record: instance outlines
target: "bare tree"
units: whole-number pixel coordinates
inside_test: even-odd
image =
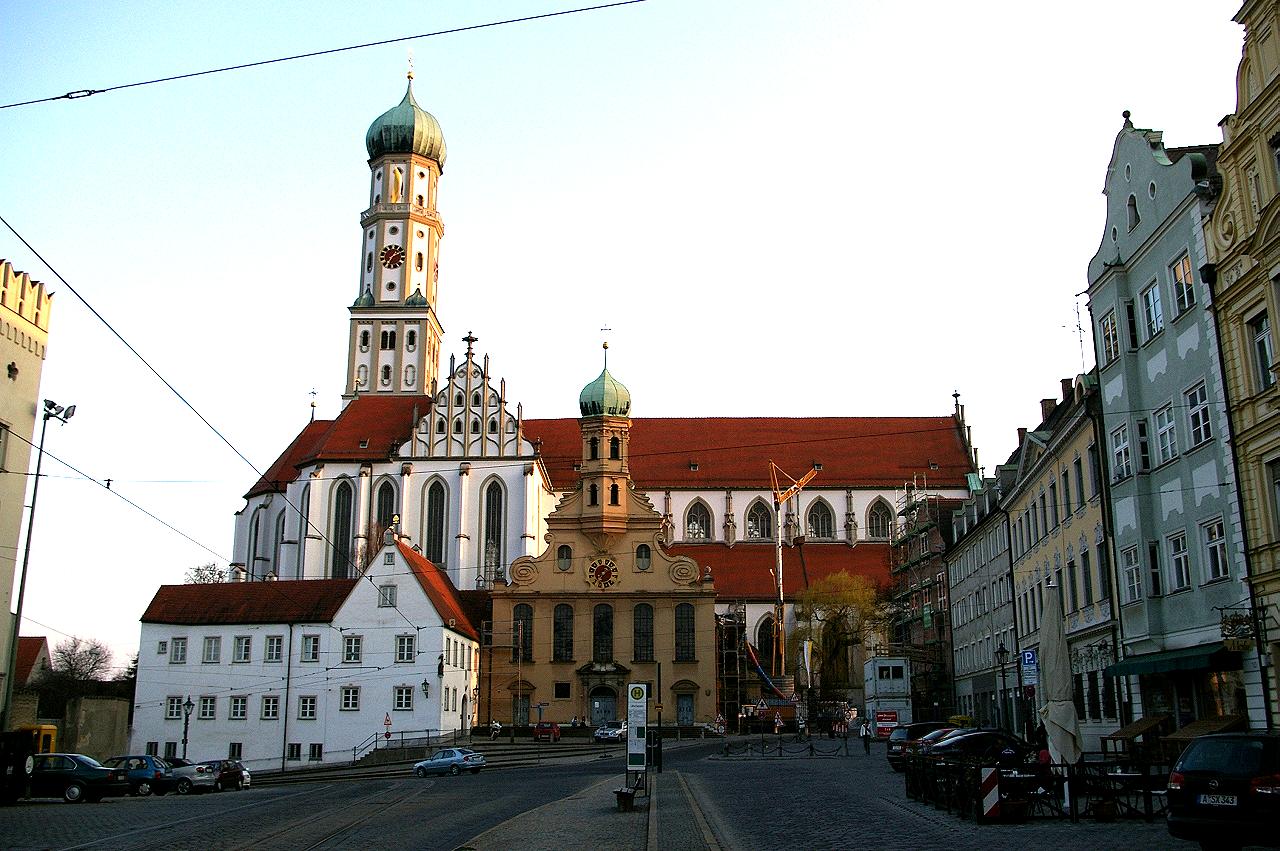
[[[226,582],[226,571],[213,562],[189,568],[183,581],[187,584],[213,584]]]
[[[52,671],[57,675],[74,682],[80,682],[104,680],[111,670],[113,658],[112,653],[106,645],[95,639],[85,640],[77,638],[70,638],[56,645],[52,654]]]

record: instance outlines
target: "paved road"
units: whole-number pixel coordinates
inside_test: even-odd
[[[1193,848],[1168,837],[1163,824],[1038,822],[1025,825],[977,825],[904,799],[901,778],[889,769],[881,751],[835,758],[718,758],[714,743],[667,753],[666,770],[657,781],[654,802],[632,814],[616,813],[611,790],[623,776],[620,756],[573,765],[496,771],[423,780],[410,777],[308,783],[196,796],[112,800],[99,804],[27,803],[0,810],[0,847],[7,849],[64,848],[165,849],[478,849],[645,849],[834,849],[838,848],[1026,850],[1044,848],[1132,849]]]

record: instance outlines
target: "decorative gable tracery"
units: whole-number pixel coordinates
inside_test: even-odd
[[[499,380],[495,386],[490,375],[488,356],[477,364],[471,345],[477,338],[467,335],[468,350],[461,365],[451,356],[448,379],[433,397],[431,412],[420,418],[409,452],[415,457],[460,458],[529,456],[533,454],[533,446],[523,439],[521,406],[517,404],[514,417],[507,404],[504,380]]]

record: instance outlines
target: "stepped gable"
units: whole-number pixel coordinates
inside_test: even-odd
[[[823,465],[814,487],[898,488],[915,473],[927,472],[930,488],[966,487],[965,474],[973,470],[956,421],[951,415],[938,417],[708,418],[644,418],[631,420],[629,464],[632,478],[643,491],[670,488],[770,488],[768,459],[796,476],[808,470],[814,461]],[[541,458],[556,489],[570,488],[577,477],[573,467],[582,457],[579,424],[577,419],[528,419],[523,422],[526,439],[542,441]]]
[[[267,623],[329,623],[358,580],[354,579],[313,579],[262,582],[206,583],[161,586],[140,619],[143,623],[164,623],[188,625]]]
[[[776,563],[776,548],[770,544],[740,544],[731,548],[720,544],[698,544],[694,545],[671,545],[666,549],[672,554],[693,559],[701,571],[710,566],[718,600],[775,600],[777,591],[773,573]],[[783,546],[784,597],[792,598],[805,590],[807,584],[841,572],[865,577],[880,587],[888,585],[890,569],[889,545],[881,543],[861,543],[852,548],[842,544],[804,544],[802,562],[800,548]]]
[[[398,539],[396,545],[404,558],[444,624],[450,628],[474,640],[479,640],[479,633],[458,596],[458,592],[445,572],[416,551],[403,539]]]

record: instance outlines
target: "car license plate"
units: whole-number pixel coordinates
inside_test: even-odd
[[[1202,794],[1197,797],[1197,802],[1202,805],[1219,806],[1237,806],[1237,796],[1233,795],[1209,794]]]

